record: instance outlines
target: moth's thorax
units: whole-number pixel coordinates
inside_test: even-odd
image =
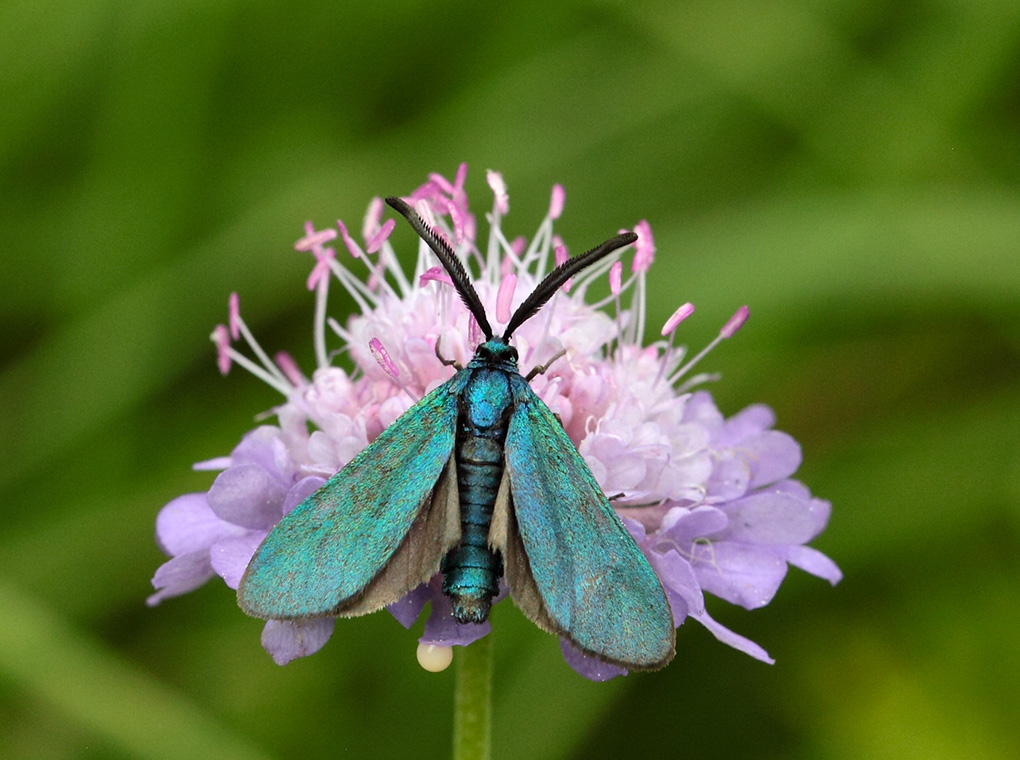
[[[494,428],[504,428],[512,402],[512,395],[510,387],[510,376],[506,370],[484,366],[468,370],[473,374],[462,392],[461,417],[468,427],[485,435],[483,431]]]

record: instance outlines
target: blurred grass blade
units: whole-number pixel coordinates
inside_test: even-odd
[[[244,738],[233,735],[191,703],[108,650],[104,646],[10,584],[9,579],[0,576],[0,659],[0,672],[41,701],[132,757],[174,760],[181,758],[202,758],[206,760],[253,760],[270,757]]]

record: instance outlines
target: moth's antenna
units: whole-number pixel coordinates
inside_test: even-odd
[[[633,243],[637,240],[637,234],[629,232],[618,235],[585,253],[569,259],[549,273],[517,309],[511,318],[502,337],[505,342],[519,326],[537,312],[571,276],[594,263],[615,250]]]
[[[401,199],[393,196],[386,198],[386,203],[406,218],[419,237],[429,246],[439,259],[450,276],[456,289],[465,305],[474,317],[487,341],[494,337],[479,297],[469,277],[460,261],[447,242],[425,223],[412,207]]]

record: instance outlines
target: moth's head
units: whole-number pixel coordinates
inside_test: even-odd
[[[508,365],[516,369],[518,359],[518,351],[514,346],[510,345],[502,338],[494,337],[479,345],[477,349],[473,361],[485,366]]]

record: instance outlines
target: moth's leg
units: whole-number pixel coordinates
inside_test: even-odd
[[[437,338],[435,346],[435,355],[444,366],[453,366],[458,372],[464,368],[455,360],[448,359],[443,356],[440,349],[440,342],[441,338]]]
[[[553,363],[566,354],[566,349],[563,349],[555,355],[547,362],[545,364],[534,367],[528,374],[525,379],[529,382],[535,377],[540,374],[543,374]]]
[[[660,500],[643,503],[613,504],[615,509],[643,509],[661,506],[664,502]],[[609,502],[618,502],[628,496],[623,492],[619,492],[612,494],[606,494],[606,497]]]

